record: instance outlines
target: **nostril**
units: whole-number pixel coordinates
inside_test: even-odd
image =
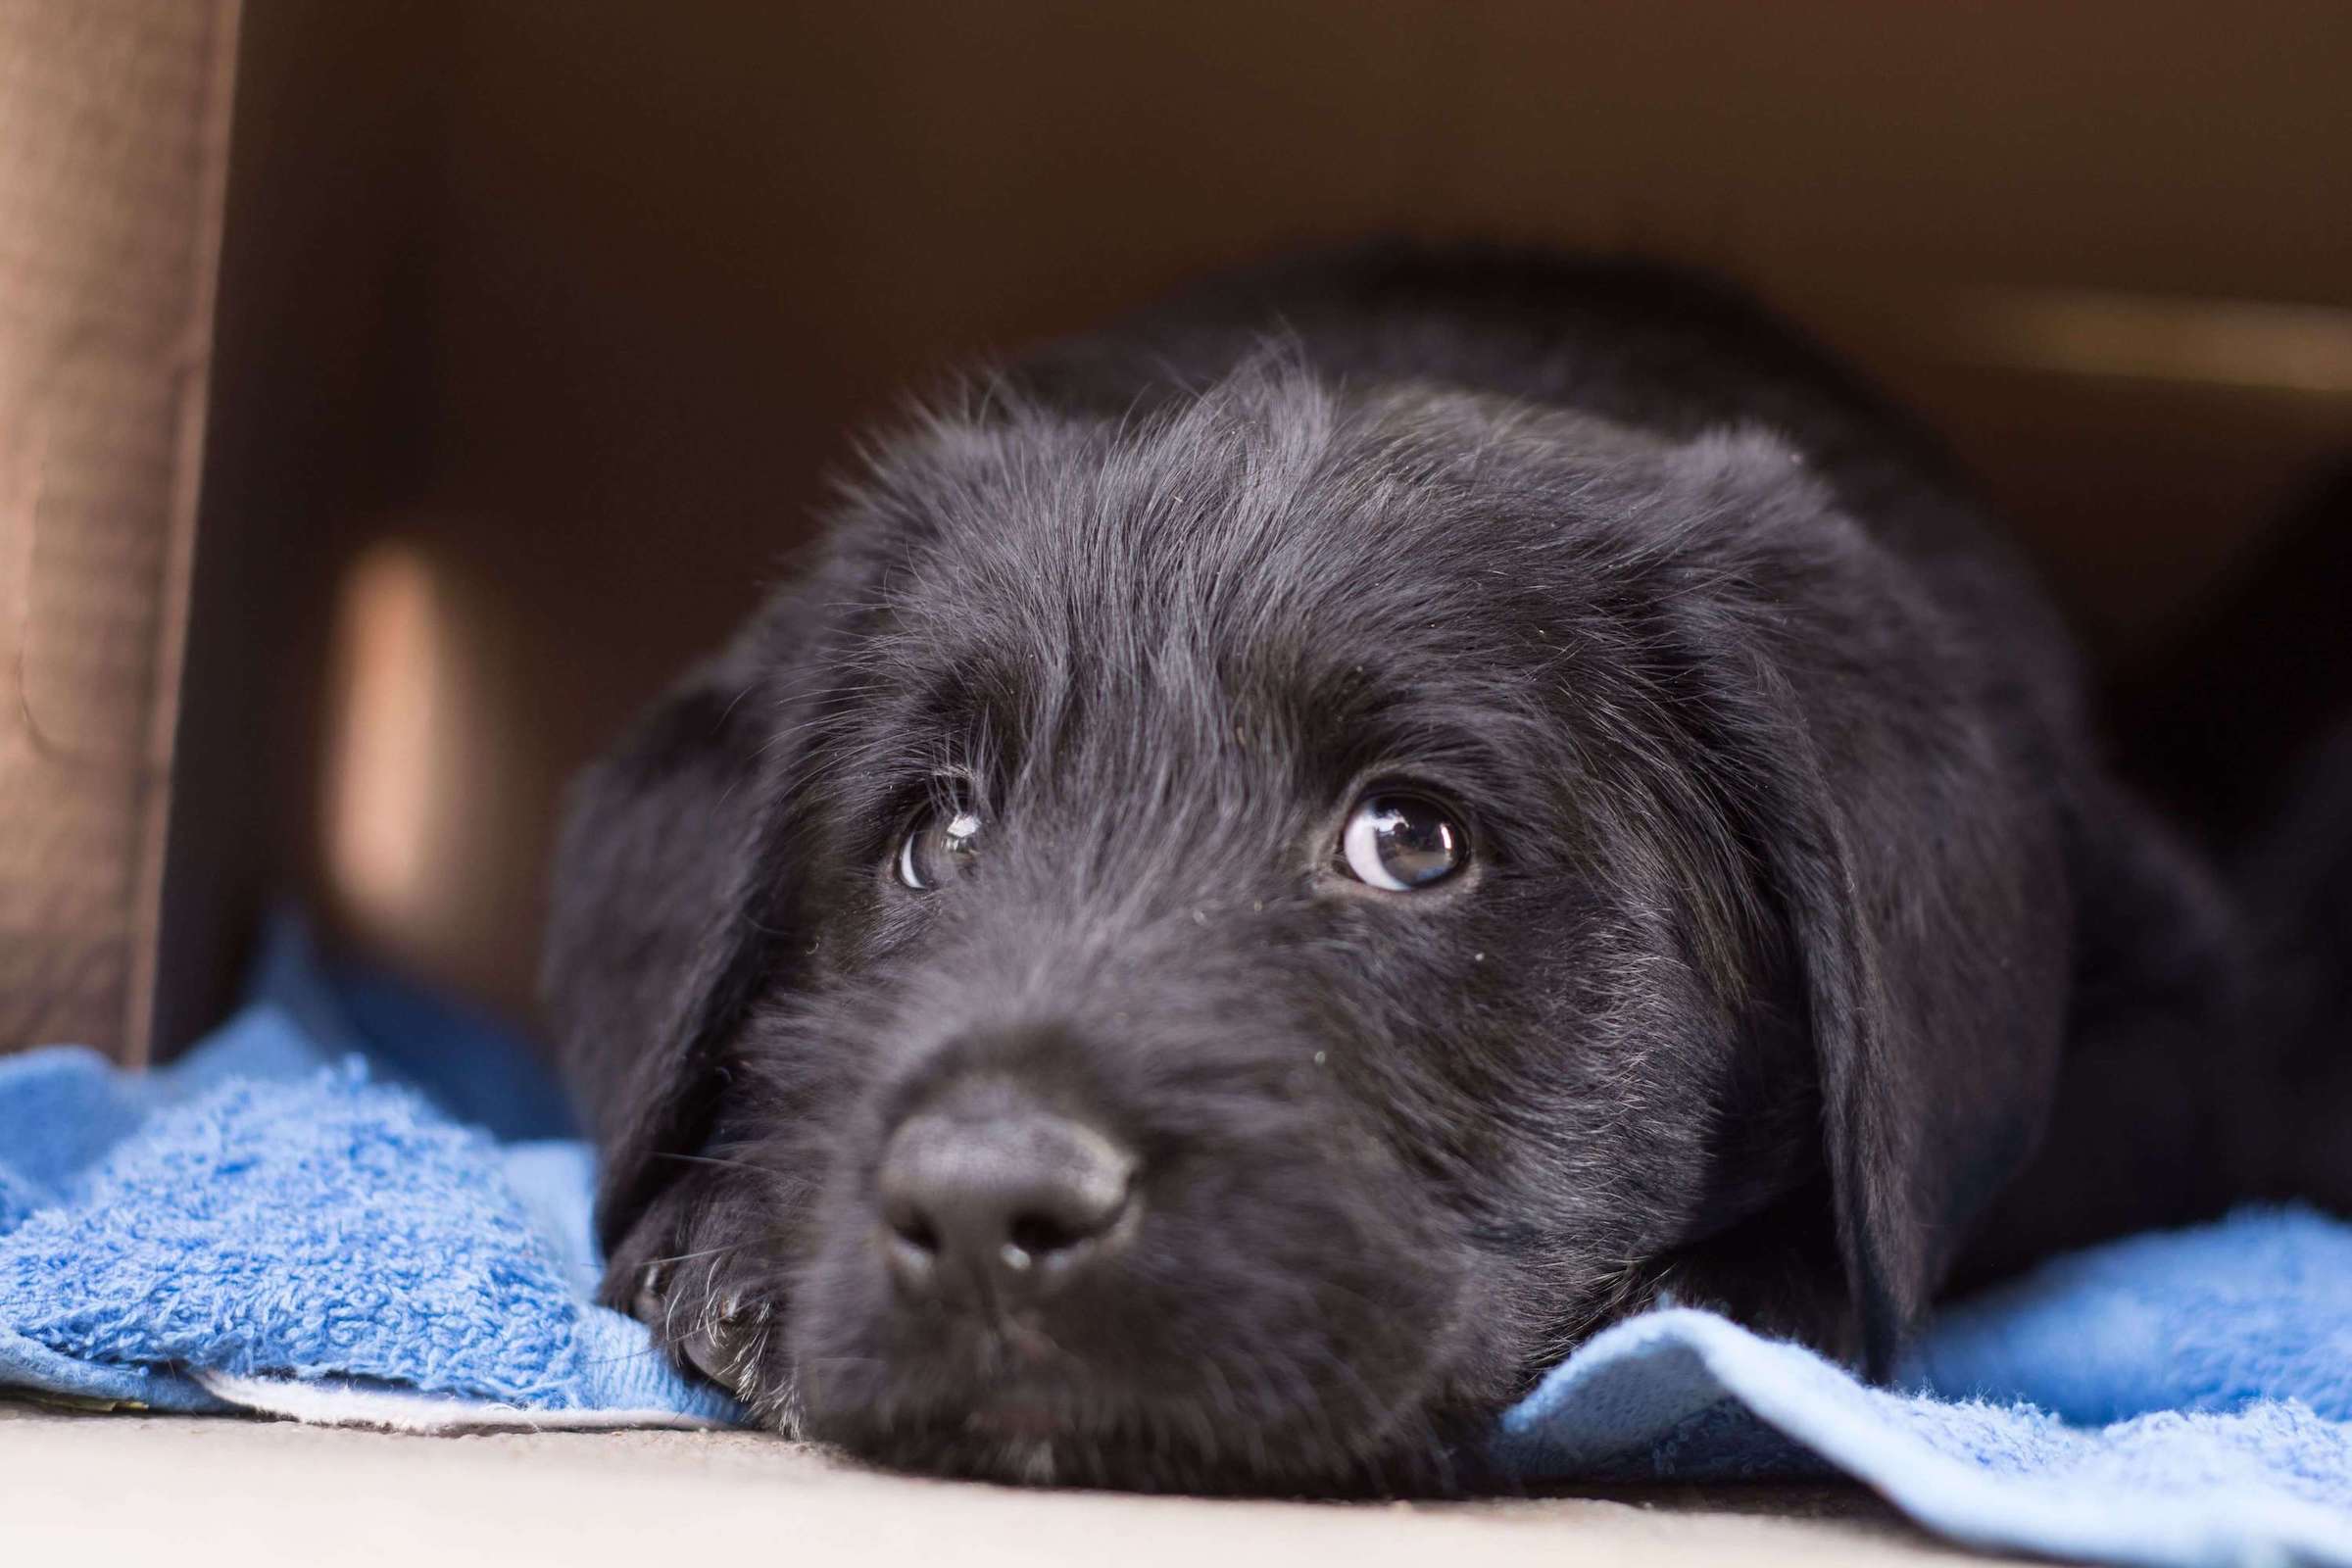
[[[1010,1227],[1008,1240],[1013,1247],[1033,1257],[1048,1255],[1076,1246],[1087,1238],[1087,1233],[1077,1232],[1052,1216],[1039,1213],[1017,1215]]]
[[[1067,1165],[1031,1195],[1034,1201],[1011,1212],[1005,1236],[1010,1245],[1024,1253],[1041,1259],[1067,1252],[1113,1231],[1131,1204],[1133,1172],[1122,1160],[1090,1165],[1080,1161]]]
[[[918,1212],[892,1217],[889,1222],[893,1232],[899,1240],[924,1253],[935,1253],[939,1250],[940,1241],[937,1231],[926,1217]]]

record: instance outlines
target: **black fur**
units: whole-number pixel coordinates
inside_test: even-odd
[[[961,1473],[1143,1487],[1350,1492],[1458,1483],[1459,1441],[1597,1325],[1670,1294],[1884,1370],[1943,1282],[2091,1234],[2200,1211],[2265,1178],[2204,1082],[2245,995],[2234,920],[2194,860],[2127,798],[2093,756],[2074,656],[2046,605],[1931,447],[1760,314],[1715,287],[1640,265],[1380,252],[1219,284],[1116,333],[1046,352],[899,430],[838,506],[826,554],[580,784],[564,846],[547,971],[550,1005],[603,1148],[611,1291],[774,1422],[895,1463]],[[1034,1310],[989,1318],[898,1299],[876,1248],[874,1166],[893,1121],[950,1076],[1004,1074],[1106,1126],[1145,1157],[1143,1226],[1121,1254]],[[1475,843],[1469,874],[1416,895],[1376,894],[1332,867],[1342,816],[1367,784],[1403,780],[1453,803]],[[887,868],[907,814],[948,772],[970,777],[990,821],[979,873],[935,895],[902,889]]]

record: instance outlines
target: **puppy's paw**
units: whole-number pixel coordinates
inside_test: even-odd
[[[744,1397],[758,1370],[761,1341],[772,1319],[772,1309],[764,1303],[747,1303],[736,1296],[717,1294],[715,1279],[693,1282],[691,1269],[660,1261],[643,1266],[630,1308],[633,1315],[653,1329],[658,1341],[685,1365]]]
[[[657,1348],[686,1374],[707,1379],[738,1397],[760,1423],[792,1433],[799,1425],[799,1401],[787,1343],[784,1300],[772,1278],[761,1279],[758,1250],[738,1238],[760,1234],[730,1223],[726,1192],[679,1192],[669,1195],[615,1251],[607,1275],[603,1298],[649,1326]]]

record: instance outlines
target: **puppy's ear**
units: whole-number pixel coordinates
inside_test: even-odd
[[[1788,919],[1820,1082],[1825,1158],[1864,1368],[1886,1377],[1980,1217],[2032,1153],[2046,1116],[2062,1016],[2065,937],[2029,913],[2016,876],[2030,857],[2040,863],[2053,905],[2064,899],[2055,846],[2019,842],[2012,827],[1943,814],[1938,792],[1922,788],[1912,804],[1840,800],[1850,785],[1824,771],[1805,781],[1771,855],[1780,900]]]
[[[569,1082],[588,1117],[602,1157],[597,1223],[609,1256],[679,1169],[664,1156],[694,1152],[707,1134],[719,1088],[716,1053],[771,967],[782,934],[793,878],[774,822],[771,742],[783,722],[794,637],[778,635],[789,614],[771,611],[755,620],[726,652],[694,670],[662,696],[615,748],[575,782],[559,845],[542,976],[543,994]]]
[[[1785,923],[1799,1004],[1817,1056],[1825,1158],[1861,1361],[1873,1375],[1886,1375],[1978,1219],[2034,1152],[2048,1112],[2065,1019],[2072,916],[2065,775],[2072,673],[2068,655],[2022,587],[2011,626],[1967,624],[1925,595],[1914,573],[1838,513],[1833,499],[1772,443],[1746,440],[1700,453],[1704,498],[1754,519],[1729,599],[1713,598],[1696,637],[1725,715],[1717,740],[1738,752],[1739,810]],[[2011,590],[2004,583],[1976,608],[1988,613]]]

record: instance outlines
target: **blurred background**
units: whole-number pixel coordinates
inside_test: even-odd
[[[2214,7],[1286,0],[949,5],[472,0],[0,0],[0,1048],[73,1038],[133,1059],[182,1044],[225,1008],[262,912],[299,894],[345,943],[527,1019],[546,858],[563,780],[685,662],[721,639],[803,538],[853,429],[943,365],[1090,324],[1203,269],[1375,232],[1524,240],[1664,254],[1744,278],[1850,356],[1944,433],[2010,514],[2138,724],[2211,750],[2246,746],[2243,692],[2183,683],[2251,576],[2278,569],[2276,529],[2352,442],[2352,16],[2335,0]],[[2341,623],[2346,527],[2314,532],[2290,572],[2319,622]]]

